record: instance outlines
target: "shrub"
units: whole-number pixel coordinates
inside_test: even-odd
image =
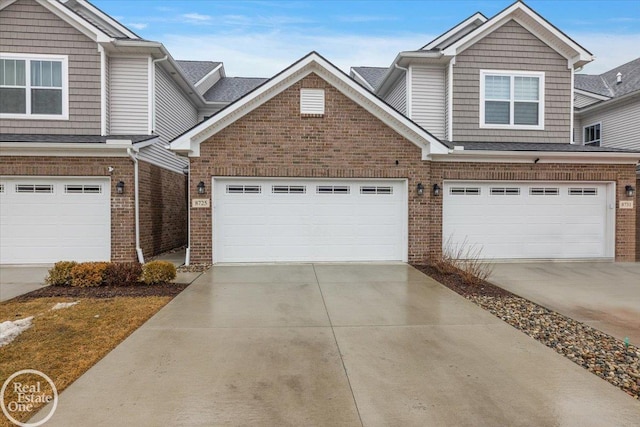
[[[439,272],[443,274],[458,274],[468,283],[472,285],[480,285],[491,276],[494,266],[493,262],[488,262],[482,258],[482,247],[468,243],[467,239],[457,245],[453,243],[451,237],[445,242],[441,257],[432,262],[432,266]]]
[[[142,267],[140,263],[136,262],[120,262],[116,263],[109,263],[105,273],[105,285],[112,286],[123,286],[132,285],[140,281],[142,273]]]
[[[70,286],[72,279],[71,272],[72,268],[76,266],[78,262],[72,261],[61,261],[54,264],[54,267],[49,270],[46,278],[45,279],[45,283],[49,285],[58,286]]]
[[[157,284],[170,282],[172,280],[176,278],[176,267],[172,263],[165,261],[150,261],[142,266],[142,281],[147,284]]]
[[[71,285],[78,287],[93,287],[103,285],[105,278],[105,274],[108,267],[109,263],[105,262],[86,262],[78,264],[71,269]]]

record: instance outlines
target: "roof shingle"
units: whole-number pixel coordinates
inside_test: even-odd
[[[186,77],[189,79],[190,83],[195,84],[212,71],[221,64],[221,62],[207,61],[176,60],[176,61],[183,71]]]
[[[206,101],[215,102],[233,102],[245,95],[269,79],[265,78],[228,77],[221,78],[221,79],[203,95]]]
[[[372,67],[363,66],[359,67],[351,67],[356,72],[373,87],[374,90],[378,89],[379,86],[382,82],[384,76],[385,76],[389,69],[388,67]]]

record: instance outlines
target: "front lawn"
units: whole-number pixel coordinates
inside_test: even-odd
[[[20,297],[0,304],[0,322],[20,320],[33,316],[31,327],[22,333],[12,342],[0,348],[0,386],[11,374],[24,369],[35,369],[47,375],[53,380],[58,392],[62,391],[108,353],[165,305],[186,286],[182,285],[168,285],[176,288],[168,295],[157,295],[127,296],[100,295],[90,296],[91,292],[104,292],[104,289],[82,290],[83,295],[63,296],[39,296],[35,293],[69,292],[75,288],[48,287],[26,296]],[[24,422],[38,411],[39,404],[31,413],[11,414],[18,420]],[[77,304],[56,310],[51,309],[58,303],[77,302]],[[0,415],[0,426],[12,426],[5,416]],[[134,291],[133,287],[121,287],[119,294],[126,294],[127,290]],[[8,388],[4,398],[6,403],[12,399],[11,392]]]

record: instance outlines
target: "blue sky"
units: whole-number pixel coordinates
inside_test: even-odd
[[[269,77],[314,49],[347,72],[351,66],[388,66],[399,51],[416,49],[477,11],[491,17],[513,2],[502,0],[466,1],[421,1],[413,0],[379,1],[232,1],[93,0],[94,4],[128,26],[142,37],[163,42],[175,58],[223,61],[228,76],[250,76]],[[597,60],[585,68],[584,72],[597,74],[640,56],[640,0],[601,1],[597,0],[529,0],[527,4],[597,56]]]

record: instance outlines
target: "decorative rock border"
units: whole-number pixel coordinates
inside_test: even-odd
[[[487,282],[479,286],[468,285],[458,274],[442,274],[432,267],[423,265],[413,265],[419,270],[488,311],[497,317],[559,353],[598,376],[606,380],[636,399],[640,399],[640,348],[625,343],[592,327],[550,310]]]

